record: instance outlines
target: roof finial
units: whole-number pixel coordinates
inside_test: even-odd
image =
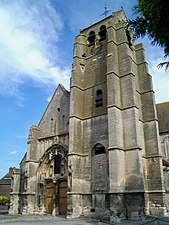
[[[105,10],[106,11],[102,12],[104,13],[99,16],[105,16],[106,19],[107,15],[111,10],[107,10],[107,7],[105,2],[105,8],[104,6]]]

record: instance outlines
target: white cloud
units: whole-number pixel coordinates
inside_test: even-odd
[[[4,170],[5,169],[1,169],[0,167],[0,172],[3,172]]]
[[[17,152],[16,150],[13,151],[12,152],[11,150],[10,155],[14,155],[18,153]]]
[[[147,57],[149,64],[149,69],[153,79],[153,85],[155,93],[155,97],[156,103],[167,102],[169,101],[169,70],[165,71],[165,67],[161,69],[158,68],[158,64],[162,62],[166,61],[163,56],[164,56],[163,49],[157,46],[149,46],[147,45],[146,47]]]
[[[167,102],[169,101],[169,71],[165,71],[165,68],[159,69],[158,70],[157,65],[162,61],[161,59],[157,59],[154,63],[151,68],[151,72],[153,75],[153,84],[155,92],[156,102],[156,103]]]
[[[64,68],[58,53],[57,43],[63,24],[61,18],[50,4],[49,0],[8,0],[0,2],[0,28],[1,32],[0,39],[0,92],[19,96],[18,87],[27,79],[47,85],[54,85],[65,82],[65,86],[68,86],[70,72],[68,68]]]
[[[52,98],[52,96],[50,96],[47,98],[47,102],[50,102]]]

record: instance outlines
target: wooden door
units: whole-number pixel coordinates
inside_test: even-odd
[[[49,182],[47,183],[46,194],[46,211],[48,214],[52,214],[54,203],[54,186],[53,182]]]
[[[67,181],[61,181],[59,184],[59,214],[63,215],[67,214]]]

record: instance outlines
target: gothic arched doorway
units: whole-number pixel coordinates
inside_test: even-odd
[[[47,183],[46,190],[46,211],[48,214],[52,214],[53,209],[54,205],[54,185],[52,181],[50,181]]]
[[[64,147],[60,145],[54,145],[47,149],[46,151],[41,158],[39,162],[39,166],[37,175],[38,177],[39,183],[38,188],[39,198],[38,205],[40,212],[50,214],[56,215],[61,214],[66,214],[67,212],[67,173],[68,175],[67,156],[68,150]]]
[[[67,214],[67,181],[65,180],[63,180],[59,182],[59,191],[58,196],[59,198],[58,197],[59,213],[60,215],[64,215]]]

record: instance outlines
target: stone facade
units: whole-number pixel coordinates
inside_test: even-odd
[[[60,84],[57,89],[38,126],[31,126],[28,142],[28,150],[21,163],[21,169],[16,181],[20,178],[20,185],[11,194],[15,206],[9,213],[20,213],[24,214],[43,213],[49,213],[54,215],[65,214],[69,217],[74,218],[81,216],[103,218],[109,218],[113,220],[127,218],[137,219],[140,213],[155,214],[161,213],[165,215],[168,209],[167,190],[164,180],[163,165],[169,163],[167,158],[162,155],[160,148],[158,125],[151,77],[148,72],[142,44],[133,45],[131,31],[126,28],[126,18],[123,10],[115,13],[101,21],[81,31],[74,41],[74,55],[70,88],[70,95]]]
[[[167,209],[169,212],[169,102],[164,102],[166,103],[161,103],[156,105],[157,110],[157,114],[159,123],[159,127],[160,141],[161,151],[163,163],[164,184],[165,188],[165,204],[167,205]]]
[[[68,138],[69,116],[69,92],[66,91],[62,85],[59,85],[50,102],[42,118],[37,126],[33,126],[31,127],[28,139],[28,147],[27,152],[20,164],[20,173],[13,174],[14,181],[13,190],[11,193],[11,201],[10,214],[21,213],[21,214],[46,213],[53,213],[54,215],[59,213],[57,204],[56,193],[58,193],[60,185],[67,181],[68,173],[67,152],[68,154]],[[57,164],[59,164],[59,169],[57,165]]]

